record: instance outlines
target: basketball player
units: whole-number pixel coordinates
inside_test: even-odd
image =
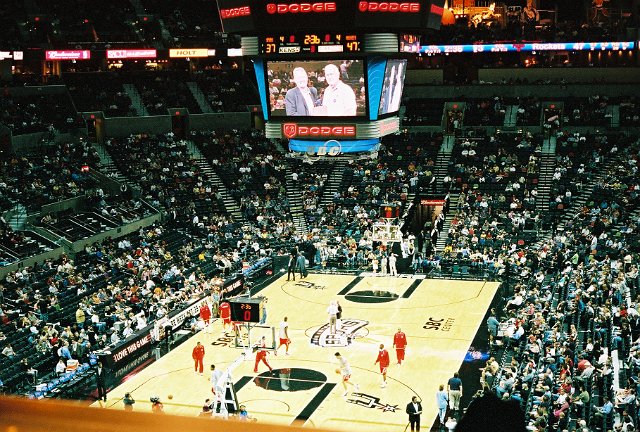
[[[384,348],[384,344],[380,344],[378,356],[374,364],[379,363],[380,367],[380,371],[382,375],[383,381],[380,386],[384,388],[387,386],[386,376],[387,374],[387,369],[390,363],[389,352]]]
[[[289,355],[289,346],[291,342],[288,333],[288,329],[289,325],[287,321],[288,321],[288,317],[284,317],[283,321],[280,323],[279,336],[279,344],[273,354],[277,356],[278,349],[284,344],[286,348],[285,355]]]
[[[213,363],[210,367],[211,371],[210,381],[211,383],[211,389],[212,393],[216,396],[216,400],[224,395],[224,390],[223,383],[220,382],[223,374],[222,370],[217,369]]]
[[[256,350],[257,348],[254,368],[254,372],[257,373],[258,371],[258,365],[261,360],[268,368],[270,372],[273,370],[266,359],[268,351],[266,347],[266,337],[262,336],[258,343],[254,347]]]
[[[228,301],[222,301],[219,308],[219,312],[223,327],[223,333],[227,334],[226,333],[227,326],[229,326],[233,329],[234,328],[231,321],[230,305]]]
[[[395,347],[396,351],[397,360],[397,364],[400,365],[404,359],[405,355],[405,349],[407,342],[406,336],[404,332],[403,333],[399,327],[397,332],[394,336],[394,340],[393,345]]]
[[[348,392],[347,389],[347,385],[354,386],[356,392],[359,391],[359,385],[352,382],[350,380],[352,372],[349,364],[347,360],[338,352],[336,352],[335,355],[339,363],[339,369],[336,370],[336,373],[340,373],[342,377],[342,382],[344,390],[343,396],[347,396]]]
[[[211,311],[207,302],[205,301],[200,307],[199,313],[204,323],[204,327],[205,333],[209,334],[209,328],[211,315]]]
[[[203,345],[198,341],[192,352],[192,357],[195,363],[194,369],[196,373],[200,372],[200,375],[203,375],[203,359],[205,354],[205,350]]]

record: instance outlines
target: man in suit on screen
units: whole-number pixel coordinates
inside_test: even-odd
[[[287,91],[285,98],[285,108],[288,116],[309,116],[313,115],[313,109],[318,98],[316,89],[308,86],[308,75],[304,68],[298,67],[293,70],[293,81],[296,83],[296,87]]]

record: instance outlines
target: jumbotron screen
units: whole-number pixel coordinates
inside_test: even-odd
[[[364,117],[367,113],[366,104],[366,83],[364,65],[362,60],[335,59],[330,60],[267,61],[266,65],[270,118],[300,117]]]
[[[378,113],[380,115],[398,112],[399,111],[406,71],[406,66],[407,60],[395,59],[389,59],[386,65],[383,85]]]

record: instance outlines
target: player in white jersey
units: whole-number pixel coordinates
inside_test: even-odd
[[[288,333],[288,328],[289,326],[287,317],[284,317],[283,321],[280,323],[279,334],[279,344],[274,353],[276,356],[280,346],[285,345],[286,349],[285,355],[289,355],[289,346],[291,342]]]
[[[344,390],[343,396],[347,396],[348,392],[347,385],[354,386],[356,392],[359,391],[359,385],[354,383],[350,381],[352,372],[349,363],[346,358],[342,357],[340,353],[336,351],[335,356],[339,363],[339,367],[335,372],[342,375],[342,382]]]

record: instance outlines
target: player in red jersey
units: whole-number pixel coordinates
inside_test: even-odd
[[[231,311],[230,304],[228,301],[224,301],[220,304],[219,309],[219,315],[222,320],[223,328],[223,333],[226,333],[227,326],[231,326],[233,330],[233,326],[231,320]]]
[[[405,355],[405,349],[407,342],[406,336],[404,332],[403,333],[399,327],[397,332],[394,336],[393,346],[395,347],[396,351],[397,360],[397,364],[401,364],[404,359]]]
[[[194,368],[196,373],[200,372],[200,375],[203,375],[203,359],[205,354],[205,350],[203,345],[198,341],[192,352],[192,357],[195,362]]]
[[[200,307],[200,308],[199,312],[200,316],[204,322],[205,328],[205,333],[209,333],[209,328],[211,316],[211,311],[208,304],[205,301]]]
[[[272,367],[269,364],[266,358],[267,356],[266,340],[265,336],[263,336],[254,347],[256,351],[256,356],[255,361],[254,372],[257,373],[258,371],[258,365],[261,360],[269,369],[269,371],[272,371]]]
[[[383,383],[382,381],[381,387],[386,387],[387,383],[386,378],[387,373],[387,369],[390,363],[389,352],[384,348],[384,344],[380,344],[380,348],[379,351],[378,356],[374,364],[379,363],[381,372],[383,379]]]

